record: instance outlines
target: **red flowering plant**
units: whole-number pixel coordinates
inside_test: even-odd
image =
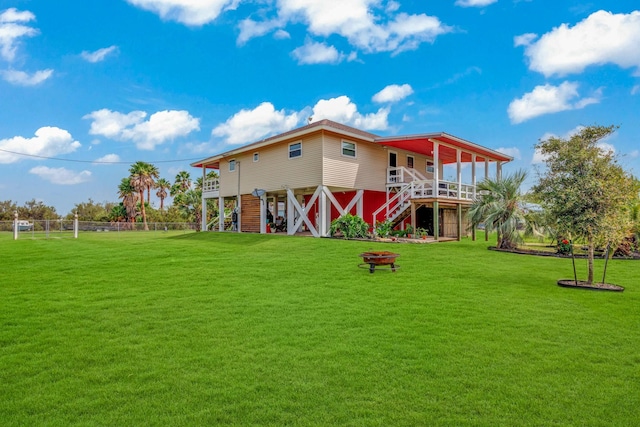
[[[557,249],[557,253],[567,255],[571,253],[571,251],[572,245],[570,241],[566,239],[561,239],[563,240],[558,240]]]

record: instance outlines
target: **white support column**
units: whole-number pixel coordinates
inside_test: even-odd
[[[260,198],[260,233],[262,234],[266,234],[266,223],[267,199],[266,194],[263,194]]]
[[[476,187],[477,183],[476,170],[477,158],[476,154],[472,154],[472,197],[474,201],[476,198]]]
[[[204,191],[202,192],[201,201],[201,231],[207,231],[207,204],[206,199],[204,195]],[[206,168],[203,164],[202,169],[202,185],[204,189],[206,177]]]
[[[326,237],[328,236],[330,227],[327,223],[330,219],[330,210],[328,215],[327,213],[327,208],[330,209],[330,205],[326,202],[328,201],[327,196],[325,192],[325,187],[323,186],[319,197],[318,206],[318,229],[320,236]]]
[[[219,221],[218,227],[219,231],[224,231],[224,221],[225,217],[224,204],[224,198],[221,196],[219,196],[218,199],[219,219],[218,223]]]
[[[433,193],[435,198],[438,198],[439,194],[439,178],[440,180],[439,173],[439,143],[435,141],[432,141],[433,145],[433,154],[434,170],[433,174],[434,184],[434,188]]]
[[[363,204],[364,194],[364,190],[358,190],[358,195],[360,195],[357,200],[356,205],[356,212],[359,217],[364,219],[364,209]]]
[[[485,165],[484,178],[487,179],[489,178],[489,160],[486,156],[485,159]]]
[[[78,216],[77,211],[74,215],[74,238],[78,239],[78,231],[79,227]]]
[[[462,176],[461,157],[462,153],[460,149],[456,149],[457,172],[457,199],[459,200],[461,199],[462,185]]]
[[[294,202],[296,202],[294,192],[287,187],[287,204],[286,202],[287,210],[286,214],[287,216],[286,222],[287,228],[287,235],[294,235],[295,233],[294,227],[295,217],[294,215],[295,211]]]
[[[502,177],[502,162],[498,161],[496,163],[496,181],[500,180]]]

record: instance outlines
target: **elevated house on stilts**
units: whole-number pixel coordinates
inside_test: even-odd
[[[390,220],[396,228],[404,229],[409,226],[425,229],[432,238],[459,238],[468,231],[465,212],[476,196],[476,183],[488,176],[500,176],[502,165],[512,160],[509,156],[446,133],[433,133],[382,137],[328,120],[323,120],[195,162],[191,165],[203,170],[203,199],[217,199],[220,212],[225,212],[225,206],[234,205],[235,231],[265,233],[269,230],[267,219],[282,217],[288,235],[304,232],[317,237],[329,236],[331,221],[346,213],[360,216],[373,227],[379,221]],[[228,230],[231,220],[230,208],[212,224],[206,224],[206,203],[203,203],[203,230]],[[206,179],[207,171],[213,169],[219,171],[219,179]]]

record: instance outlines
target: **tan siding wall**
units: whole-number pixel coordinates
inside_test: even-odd
[[[240,161],[241,194],[249,194],[256,188],[272,191],[282,190],[284,185],[292,188],[315,187],[321,184],[322,168],[322,139],[320,131],[300,138],[266,147],[240,155],[235,159]],[[220,160],[220,166],[221,196],[226,197],[235,196],[237,192],[237,177],[238,171],[229,173],[228,168],[228,161],[232,158]],[[288,159],[289,144],[302,141],[302,156],[298,158]],[[254,163],[253,158],[254,151],[259,153],[259,161]]]
[[[242,212],[241,219],[241,232],[249,232],[260,233],[260,199],[249,194],[241,194],[241,200]]]
[[[379,191],[385,191],[385,187],[387,160],[387,152],[381,147],[371,143],[348,139],[329,134],[324,137],[324,166],[323,185],[354,189],[363,189]],[[356,158],[347,157],[342,155],[342,140],[356,143]]]

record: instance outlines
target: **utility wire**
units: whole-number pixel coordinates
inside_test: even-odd
[[[130,161],[96,161],[88,160],[68,159],[35,155],[11,151],[10,150],[0,149],[0,151],[16,155],[35,158],[50,160],[71,162],[82,163],[105,164],[132,164],[136,162]],[[167,160],[148,161],[147,163],[174,163],[188,161],[199,160],[202,158],[189,158],[185,159]]]

